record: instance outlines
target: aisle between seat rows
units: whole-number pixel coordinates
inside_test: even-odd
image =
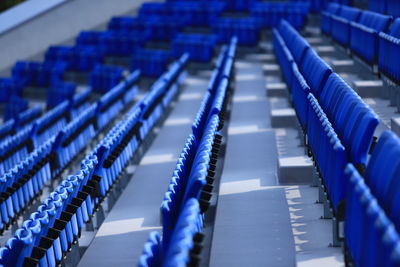
[[[159,131],[158,135],[138,166],[130,182],[100,228],[95,238],[81,260],[79,266],[109,266],[113,264],[125,266],[131,266],[136,265],[143,249],[143,245],[148,237],[149,232],[161,229],[159,209],[171,175],[176,165],[177,158],[184,142],[191,130],[191,124],[197,111],[208,84],[209,73],[205,72],[194,76],[189,75],[184,81],[183,90],[166,121]]]
[[[270,123],[269,104],[265,94],[265,79],[263,75],[261,62],[255,60],[239,59],[236,64],[236,83],[229,128],[225,164],[221,180],[210,262],[210,267],[239,266],[295,266],[295,251],[287,203],[284,188],[277,185],[276,170],[276,162],[277,156],[275,134]],[[248,55],[248,58],[257,58],[256,56]]]

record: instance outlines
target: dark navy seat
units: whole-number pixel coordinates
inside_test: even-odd
[[[307,134],[309,147],[313,154],[315,162],[321,174],[323,181],[332,203],[332,207],[336,213],[340,204],[345,198],[346,194],[346,181],[344,177],[344,168],[348,162],[345,149],[341,143],[326,115],[323,111],[316,98],[310,92],[307,97],[309,102],[308,115]]]
[[[361,10],[352,7],[342,6],[342,7],[337,15],[332,15],[331,18],[332,26],[331,30],[333,39],[337,41],[340,44],[347,47],[350,41],[350,22],[357,22],[361,14]]]
[[[331,35],[331,16],[334,15],[338,15],[339,11],[340,11],[341,7],[338,3],[329,3],[324,11],[321,12],[321,18],[320,27],[322,32],[328,35]]]
[[[400,52],[399,44],[400,36],[400,18],[395,19],[388,32],[389,33],[379,32],[379,57],[378,62],[379,70],[389,78],[395,82],[400,84],[400,69],[396,63],[395,64],[395,59]]]
[[[305,56],[304,54],[303,64],[300,65],[300,68],[303,75],[310,87],[311,91],[318,99],[324,86],[329,76],[332,72],[331,67],[317,55],[315,51],[311,49],[307,49]]]
[[[346,176],[349,181],[348,186],[348,197],[347,202],[344,228],[345,236],[345,242],[350,254],[352,260],[356,266],[400,266],[400,240],[399,235],[390,219],[386,215],[369,188],[365,183],[363,179],[356,170],[353,165],[349,164],[346,168]]]
[[[400,221],[398,217],[400,210],[396,204],[400,194],[400,184],[398,180],[398,176],[400,172],[400,139],[393,133],[386,130],[381,136],[372,155],[367,167],[365,174],[365,181],[371,189],[371,191],[377,199],[379,203],[396,226],[397,229],[400,229]]]
[[[279,32],[275,29],[273,29],[273,40],[275,52],[277,56],[277,59],[282,69],[283,75],[287,83],[287,84],[291,84],[292,78],[292,74],[291,65],[294,61],[294,60],[291,53],[285,44],[285,42],[282,38]],[[290,86],[289,89],[291,89]]]
[[[383,15],[369,11],[362,12],[358,22],[351,22],[351,28],[350,47],[354,53],[358,55],[370,65],[377,63],[378,53],[378,36],[379,32],[386,32],[392,17]]]
[[[349,157],[354,164],[361,164],[366,165],[368,153],[371,145],[375,129],[379,122],[378,116],[373,112],[345,81],[336,74],[331,74],[328,79],[320,96],[320,103],[328,115],[335,129],[346,147],[349,151]]]
[[[300,34],[296,34],[292,41],[287,43],[287,45],[291,52],[294,59],[297,64],[301,65],[304,61],[303,62],[306,53],[308,49],[311,49],[309,44],[308,43]]]
[[[307,99],[310,89],[307,83],[302,75],[299,70],[296,63],[292,63],[292,67],[293,77],[291,86],[292,96],[293,103],[296,111],[297,116],[304,131],[308,130],[307,129],[308,113],[309,104]]]

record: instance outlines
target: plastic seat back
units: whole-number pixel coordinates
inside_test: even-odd
[[[308,49],[304,57],[303,63],[301,67],[301,71],[308,84],[312,92],[318,99],[324,86],[329,76],[332,72],[331,67],[327,65],[325,61],[324,61],[318,56],[314,50]]]
[[[361,11],[360,9],[346,6],[342,6],[342,7],[339,13],[339,16],[351,22],[352,21],[358,21],[359,17],[361,13]]]
[[[384,15],[377,13],[369,11],[366,11],[362,12],[358,23],[375,30],[376,32],[385,31],[389,24],[391,20],[391,16]]]

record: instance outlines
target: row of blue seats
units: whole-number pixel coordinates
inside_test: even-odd
[[[149,49],[145,48],[137,48],[131,58],[131,70],[140,69],[143,74],[147,76],[153,77],[157,77],[161,75],[165,70],[172,56],[171,52],[168,50]]]
[[[94,91],[102,93],[106,93],[110,88],[112,88],[119,83],[123,76],[124,69],[121,67],[105,65],[101,64],[97,64],[93,69],[90,75],[89,79],[89,83],[91,87],[92,87]]]
[[[142,140],[139,136],[140,129],[146,125],[149,118],[161,106],[165,109],[169,103],[162,101],[166,98],[172,99],[169,95],[169,91],[174,88],[181,80],[188,57],[184,55],[168,72],[159,79],[145,98],[128,111],[123,120],[116,124],[92,151],[85,158],[82,162],[80,171],[73,175],[69,175],[30,217],[16,232],[14,236],[7,241],[6,246],[0,249],[0,263],[4,266],[23,266],[27,265],[42,266],[56,266],[62,263],[66,255],[74,243],[80,236],[81,229],[90,221],[94,212],[104,199],[109,191],[117,181],[122,171],[137,150],[138,146]],[[162,95],[151,93],[155,91],[159,91],[159,84],[164,84]],[[93,113],[93,108],[82,116],[85,117]],[[57,142],[62,147],[64,138],[60,138]],[[65,153],[72,152],[67,144]],[[150,94],[153,99],[148,100]],[[146,117],[147,112],[150,116]]]
[[[400,139],[392,132],[386,131],[382,135],[372,155],[367,167],[364,177],[363,178],[351,163],[346,168],[346,179],[348,182],[348,200],[347,200],[344,230],[345,234],[345,243],[349,253],[346,261],[355,263],[355,266],[400,266],[400,219],[399,221],[400,210],[397,204],[400,198],[400,189],[398,180],[400,152]]]
[[[27,110],[28,110],[29,106],[28,100],[22,98],[16,95],[11,95],[8,100],[8,101],[5,105],[3,113],[3,121],[6,121],[13,118],[18,117],[19,114]]]
[[[369,0],[368,3],[368,9],[375,12],[391,15],[395,17],[399,17],[400,15],[400,4],[398,1],[394,0]]]
[[[333,4],[330,4],[326,12],[322,13],[321,29],[325,34],[332,35],[333,39],[344,45],[348,45],[354,54],[360,57],[368,63],[378,65],[379,73],[387,80],[389,85],[398,85],[400,82],[400,70],[396,60],[397,56],[400,52],[400,19],[395,19],[392,23],[392,17],[368,11],[361,12],[361,10],[356,9]],[[400,111],[400,91],[394,86],[389,86],[384,88],[381,96],[390,99],[392,105],[396,105]]]
[[[377,116],[363,101],[338,75],[334,74],[332,70],[316,53],[299,33],[287,22],[283,21],[278,30],[274,30],[274,35],[276,40],[280,39],[280,42],[275,41],[275,44],[280,44],[277,49],[287,48],[287,53],[291,57],[282,57],[280,59],[288,63],[283,64],[283,71],[290,88],[293,80],[292,63],[296,63],[300,71],[312,92],[326,111],[330,120],[333,124],[341,139],[349,150],[349,158],[356,164],[366,165],[367,156],[372,139],[374,131],[379,122]],[[295,101],[302,101],[293,105],[305,106],[303,103],[307,100],[301,90],[300,93],[294,91],[292,95],[298,95]],[[305,125],[304,119],[299,119],[303,126]],[[353,141],[362,139],[361,143]],[[300,117],[307,112],[303,112],[298,116]]]
[[[118,114],[110,107],[103,106],[107,103],[119,101],[123,107],[133,100],[132,95],[128,102],[125,96],[130,94],[131,89],[137,92],[136,84],[129,87],[124,86],[120,87],[117,86],[101,99],[97,102],[85,108],[81,108],[81,112],[68,123],[63,119],[57,122],[63,126],[53,131],[52,135],[41,136],[41,142],[33,137],[33,145],[31,153],[24,155],[18,152],[19,160],[12,167],[1,176],[2,180],[0,184],[1,190],[0,206],[1,216],[1,231],[8,227],[21,214],[34,198],[41,194],[44,185],[48,181],[57,177],[73,159],[76,156],[86,147],[88,143],[101,129],[99,126],[102,120],[110,121]],[[48,114],[51,114],[45,117],[35,124],[34,128],[37,132],[46,127],[48,121],[52,121],[67,109],[69,103],[65,102],[58,108]],[[137,80],[138,72],[133,74]],[[120,88],[123,88],[123,94],[120,94]],[[120,83],[123,85],[127,82]],[[100,107],[107,107],[103,109]]]
[[[228,43],[235,35],[238,39],[238,42],[240,45],[253,46],[257,44],[260,39],[261,26],[259,22],[256,18],[251,17],[243,18],[234,18],[220,17],[216,22],[211,25],[213,31],[218,37],[219,43]]]
[[[51,85],[47,90],[47,99],[46,101],[47,105],[47,109],[49,109],[53,108],[59,104],[66,100],[70,100],[75,96],[76,92],[77,85],[75,83],[63,81],[60,81],[56,83]]]
[[[205,2],[200,1],[196,2],[192,1],[180,1],[178,2],[154,3],[146,3],[142,5],[139,11],[139,17],[160,16],[180,17],[184,18],[186,26],[207,26],[212,24],[222,13],[224,9],[225,5],[223,2]]]
[[[60,81],[67,67],[65,63],[61,62],[51,62],[43,63],[39,62],[17,61],[12,70],[12,79],[22,82],[22,87],[30,86],[41,87],[47,87],[56,82]]]
[[[192,263],[196,258],[190,253],[196,242],[201,243],[201,234],[204,214],[208,208],[212,192],[217,160],[222,138],[220,131],[223,127],[224,115],[230,91],[228,80],[231,78],[237,42],[235,37],[230,43],[229,47],[222,48],[206,93],[201,104],[192,126],[192,131],[187,140],[180,156],[160,209],[162,220],[162,240],[157,232],[151,233],[148,241],[145,245],[143,253],[139,261],[139,266],[184,266]],[[195,255],[201,252],[196,250]],[[196,240],[199,236],[200,240]]]
[[[306,142],[315,162],[318,171],[321,177],[321,187],[327,198],[326,205],[333,209],[333,213],[339,223],[343,219],[346,200],[346,180],[344,176],[345,165],[350,162],[357,166],[360,171],[364,170],[368,161],[368,157],[374,137],[374,133],[379,121],[378,117],[348,85],[320,58],[300,34],[287,22],[282,21],[278,29],[274,29],[274,48],[292,97],[293,104],[306,137]]]
[[[378,37],[380,32],[387,32],[392,21],[392,17],[369,11],[363,11],[359,9],[333,3],[327,6],[326,11],[322,12],[321,29],[325,34],[332,35],[333,39],[342,45],[350,48],[353,53],[360,57],[366,62],[371,65],[378,63],[378,50],[379,44]]]
[[[32,124],[21,129],[14,135],[4,140],[0,145],[0,175],[2,175],[23,159],[38,146],[64,127],[69,119],[68,108],[69,106],[67,101],[62,103],[39,118]]]
[[[217,37],[213,34],[209,35],[201,34],[184,34],[182,33],[175,36],[172,41],[172,53],[174,57],[178,56],[183,52],[188,53],[192,61],[206,62],[210,61],[214,54],[214,50],[217,41]]]
[[[250,12],[251,16],[258,19],[260,22],[262,27],[276,27],[279,23],[282,18],[288,21],[297,29],[301,29],[305,24],[307,20],[307,17],[310,12],[310,3],[302,1],[303,2],[262,2],[256,3],[250,7]]]
[[[37,119],[42,116],[43,112],[41,106],[36,106],[19,113],[14,117],[7,120],[0,126],[0,143],[6,138],[13,135],[18,132],[18,130],[32,123]],[[86,88],[81,92],[74,95],[71,102],[72,107],[70,111],[72,117],[80,113],[81,109],[87,107],[91,91],[91,88]]]
[[[147,30],[109,30],[105,31],[82,31],[76,39],[76,46],[94,46],[100,48],[101,53],[107,56],[130,56],[134,52],[136,48],[143,46],[145,42],[151,40],[151,32]]]
[[[227,12],[248,12],[251,8],[253,6],[258,3],[263,2],[259,0],[200,0],[196,1],[188,0],[167,0],[167,3],[170,3],[178,6],[180,5],[184,7],[190,6],[188,7],[192,8],[197,5],[201,6],[205,4],[206,4],[218,7],[221,6],[222,10],[222,11]],[[303,1],[308,1],[306,0],[300,0]]]
[[[23,81],[19,81],[12,78],[0,78],[0,103],[7,103],[12,96],[19,96],[22,94],[23,86]]]
[[[102,62],[103,58],[103,52],[100,47],[94,46],[77,45],[73,46],[50,46],[47,50],[45,54],[45,64],[54,65],[60,62],[64,62],[66,70],[73,71],[88,71],[92,70],[95,65]]]

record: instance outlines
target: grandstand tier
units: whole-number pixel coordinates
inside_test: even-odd
[[[107,18],[101,10],[109,9],[103,0],[97,3],[99,12],[88,17],[88,27],[61,42],[56,37],[32,57],[14,58],[16,63],[0,72],[0,164],[0,266],[137,266],[144,267],[219,266],[400,266],[400,227],[398,202],[400,194],[400,70],[398,62],[400,47],[400,5],[393,0],[377,1],[310,0],[294,1],[228,0],[165,0],[132,4],[131,8]],[[93,1],[62,1],[40,16],[35,9],[23,16],[31,19],[7,30],[8,37],[0,33],[0,45],[25,27],[39,30],[44,21],[71,16],[68,12]],[[0,15],[0,20],[9,18],[25,9],[17,6]],[[102,21],[102,25],[93,28],[93,21]]]

